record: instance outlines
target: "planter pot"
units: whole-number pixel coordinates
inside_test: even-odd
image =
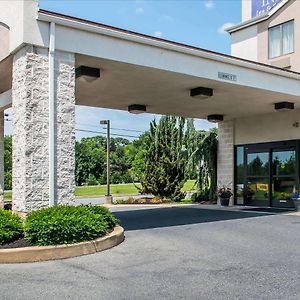
[[[296,211],[300,211],[300,198],[293,198],[293,200],[295,208]]]
[[[220,202],[221,206],[229,206],[230,197],[228,198],[226,198],[220,197]]]

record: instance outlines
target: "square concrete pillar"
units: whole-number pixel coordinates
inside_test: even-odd
[[[3,208],[4,204],[4,111],[1,111],[0,114],[0,208]]]
[[[13,210],[21,214],[49,206],[49,67],[48,50],[27,45],[15,54],[13,64],[12,108],[13,130],[12,144],[13,152],[13,176],[12,180],[13,190]],[[74,201],[75,141],[75,54],[60,52],[55,52],[55,59],[55,148],[55,199],[58,204],[67,204]]]
[[[234,120],[225,121],[218,123],[218,136],[219,140],[218,145],[218,150],[217,173],[217,177],[218,187],[223,186],[230,187],[232,191],[234,191],[233,186],[234,188]],[[230,202],[231,207],[234,204],[233,197],[231,197]],[[218,203],[219,205],[219,198]]]

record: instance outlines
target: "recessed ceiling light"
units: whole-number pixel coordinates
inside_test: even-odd
[[[135,114],[139,114],[147,112],[146,111],[146,107],[145,105],[137,104],[131,104],[133,105],[129,105],[128,108],[128,112]]]
[[[213,89],[204,87],[198,87],[190,90],[190,96],[196,98],[204,99],[213,96]]]
[[[208,121],[213,122],[215,123],[220,122],[224,120],[224,116],[219,114],[211,114],[213,115],[208,115],[207,118]]]
[[[275,110],[283,111],[288,110],[293,110],[294,108],[294,103],[290,102],[277,102],[279,103],[275,103],[274,106]]]
[[[90,82],[97,80],[100,76],[100,70],[99,68],[95,68],[86,66],[81,66],[77,68],[76,68],[75,72],[76,76],[76,80],[78,78],[83,78],[85,81]]]

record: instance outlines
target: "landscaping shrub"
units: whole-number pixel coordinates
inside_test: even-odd
[[[23,237],[23,225],[21,220],[19,216],[15,214],[10,211],[8,211],[0,209],[0,245],[1,245],[12,242],[19,239]]]
[[[54,206],[54,207],[43,209],[30,213],[27,217],[24,228],[26,241],[27,240],[33,244],[42,246],[47,245],[69,244],[92,240],[105,235],[117,224],[117,219],[106,208],[98,206]]]
[[[108,228],[111,229],[119,222],[106,207],[93,205],[88,205],[90,206],[86,206],[87,209],[94,214],[98,215],[102,215],[105,221],[108,225]]]

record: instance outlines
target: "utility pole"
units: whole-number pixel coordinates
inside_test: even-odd
[[[106,125],[107,127],[107,163],[106,161],[107,169],[107,188],[106,199],[106,203],[111,204],[112,204],[113,199],[110,193],[110,120],[101,120],[100,123],[102,125]]]

